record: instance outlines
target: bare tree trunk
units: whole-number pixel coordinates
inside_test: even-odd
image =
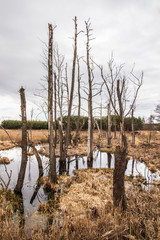
[[[42,161],[36,148],[32,142],[30,145],[33,149],[34,153],[38,163],[39,174],[39,178],[43,176],[43,170]]]
[[[52,71],[53,67],[52,57],[53,51],[52,49],[53,45],[53,32],[52,25],[50,24],[48,24],[49,30],[49,35],[48,54],[48,125],[49,143],[49,153],[50,167],[50,171],[49,175],[51,182],[56,182],[56,166],[55,151],[54,143],[53,124],[53,69]]]
[[[65,161],[66,159],[66,151],[64,149],[64,145],[63,141],[64,143],[63,132],[63,87],[64,85],[62,81],[61,83],[62,79],[62,75],[61,77],[62,71],[62,67],[64,58],[60,59],[60,55],[58,53],[57,55],[59,64],[57,66],[58,71],[57,80],[57,97],[59,110],[60,114],[60,118],[58,122],[59,139],[60,155],[60,160],[58,161]]]
[[[116,116],[115,114],[114,116],[114,139],[116,139],[117,138],[116,133],[117,129]]]
[[[112,159],[111,153],[107,153],[108,161],[108,168],[111,168],[111,157]]]
[[[124,127],[124,118],[129,114],[133,107],[135,103],[138,93],[139,90],[142,84],[143,76],[143,71],[140,77],[136,77],[133,72],[133,70],[132,69],[131,74],[134,79],[134,81],[130,80],[136,85],[136,89],[135,91],[133,100],[129,108],[126,112],[126,114],[124,113],[126,109],[127,105],[126,103],[127,101],[126,97],[128,88],[127,87],[127,80],[125,74],[122,78],[121,75],[121,71],[123,67],[123,65],[121,65],[117,68],[113,63],[113,57],[109,62],[108,66],[109,68],[110,77],[106,76],[103,75],[103,67],[99,66],[99,67],[101,71],[101,75],[108,92],[112,106],[116,115],[119,117],[120,123],[120,134],[121,138],[120,143],[121,146],[116,147],[115,158],[115,167],[114,171],[113,188],[114,207],[121,206],[123,207],[121,208],[125,208],[125,200],[124,181],[124,177],[126,166],[127,141],[125,134]],[[114,97],[116,93],[116,97],[118,102],[118,106],[116,106],[115,98],[115,96],[113,100],[113,96],[112,94],[114,91]],[[115,86],[115,84],[116,83],[118,84]],[[116,87],[116,90],[115,92],[115,88]]]
[[[92,127],[93,123],[92,112],[92,105],[90,97],[88,99],[88,153],[87,157],[88,161],[92,161],[93,159],[93,148],[92,150],[93,146],[93,131]]]
[[[117,123],[116,122],[116,113],[114,109],[114,139],[116,139]],[[116,108],[116,99],[114,94],[114,105]]]
[[[95,125],[97,126],[98,134],[99,132],[99,137],[97,146],[100,147],[101,147],[102,138],[101,131],[98,124],[97,120],[94,118]]]
[[[102,98],[101,96],[101,100],[100,111],[100,131],[101,139],[101,143],[100,147],[102,147],[102,133],[103,135],[102,130]]]
[[[131,112],[132,124],[132,143],[134,146],[135,142],[135,135],[134,122],[134,115],[133,117],[134,113],[134,109],[133,108]]]
[[[55,137],[55,141],[54,144],[56,149],[57,139],[57,99],[56,84],[56,77],[57,79],[56,74],[54,71],[54,122],[55,122],[54,126],[55,130],[54,128],[55,132],[55,135],[54,133]]]
[[[64,161],[60,160],[59,163],[59,174],[62,175],[65,173],[66,173],[66,160]]]
[[[72,80],[71,85],[70,98],[68,110],[67,129],[66,127],[66,151],[68,148],[68,146],[71,141],[70,136],[70,119],[72,106],[73,98],[74,89],[75,75],[76,60],[77,56],[77,17],[75,17],[74,21],[75,25],[75,29],[74,44],[74,54],[73,58],[72,75]]]
[[[77,145],[79,136],[80,124],[80,114],[81,104],[81,100],[80,85],[80,78],[81,80],[80,73],[80,69],[79,58],[77,57],[78,72],[78,115],[76,125],[76,133],[74,141],[75,145]]]
[[[115,207],[119,207],[124,210],[126,208],[125,197],[125,192],[124,179],[126,167],[126,151],[125,149],[118,146],[117,148],[116,146],[115,159],[115,165],[113,177],[113,199],[114,205]]]
[[[107,139],[107,143],[109,149],[111,146],[111,115],[110,102],[108,104],[108,128]]]
[[[70,99],[69,96],[69,92],[68,79],[67,67],[67,63],[66,62],[65,73],[65,78],[66,84],[64,85],[66,85],[67,99],[67,106],[69,110],[69,103]]]
[[[135,159],[133,157],[132,162],[132,171],[131,172],[133,177],[134,170],[134,167]]]
[[[23,185],[25,174],[27,163],[27,125],[26,108],[26,104],[24,88],[22,87],[21,86],[19,93],[20,91],[21,102],[21,106],[22,124],[22,157],[20,169],[16,186],[14,190],[17,193],[21,194],[21,192]]]
[[[90,38],[90,33],[91,29],[90,28],[90,24],[89,19],[86,23],[85,21],[86,27],[86,31],[87,41],[86,45],[87,59],[86,63],[87,62],[88,80],[89,89],[88,98],[88,149],[87,160],[92,162],[93,158],[93,127],[92,104],[92,81],[91,77],[90,60],[90,48],[89,44]]]
[[[62,162],[66,161],[66,153],[64,149],[64,145],[63,141],[64,143],[63,130],[63,125],[62,121],[63,121],[61,117],[61,120],[59,122],[59,137],[60,151],[60,161],[59,159],[60,163],[62,160]]]

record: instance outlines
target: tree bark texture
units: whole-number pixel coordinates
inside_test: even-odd
[[[117,123],[116,122],[116,111],[114,109],[114,139],[116,139]],[[116,99],[114,94],[114,105],[116,108]]]
[[[80,123],[80,114],[81,104],[81,100],[80,85],[81,85],[80,82],[81,77],[80,76],[80,69],[79,60],[77,56],[78,73],[78,115],[76,125],[76,133],[74,141],[74,144],[77,145],[79,137]]]
[[[89,22],[85,22],[86,24],[86,32],[87,40],[86,47],[87,59],[86,63],[87,62],[88,80],[89,91],[88,96],[88,150],[87,159],[92,162],[93,158],[93,127],[92,104],[92,81],[91,77],[90,60],[90,48],[89,44],[90,38],[90,24]]]
[[[109,149],[111,146],[111,110],[110,106],[111,108],[110,103],[109,101],[108,106],[108,128],[107,139],[107,143]]]
[[[75,79],[75,69],[76,65],[77,51],[77,17],[75,17],[74,21],[75,25],[75,29],[74,44],[74,53],[73,58],[72,75],[71,88],[70,95],[68,111],[67,125],[66,132],[66,151],[68,148],[68,146],[71,141],[70,136],[70,119],[72,106],[73,100],[74,87]]]
[[[132,124],[132,144],[135,144],[135,135],[134,122],[134,110],[133,108],[131,112]]]
[[[26,170],[27,162],[27,125],[26,108],[25,91],[23,87],[21,87],[19,92],[20,92],[21,103],[21,107],[22,125],[22,157],[20,169],[16,186],[14,190],[17,193],[21,194],[21,192],[23,185]]]
[[[113,177],[113,199],[114,207],[119,207],[124,210],[126,206],[125,205],[125,186],[124,181],[126,166],[126,149],[119,146],[116,147],[115,158],[115,165]]]
[[[31,147],[32,147],[36,158],[38,163],[39,174],[39,178],[43,176],[43,170],[42,161],[36,148],[33,143],[31,143]]]
[[[49,175],[51,182],[56,182],[56,167],[55,150],[54,143],[53,124],[53,63],[52,59],[53,51],[53,29],[51,24],[48,24],[49,31],[49,35],[48,52],[48,125],[49,143],[49,152],[50,170]]]
[[[56,149],[57,139],[57,99],[56,84],[56,79],[57,77],[55,71],[54,74],[54,120],[55,126],[54,124],[55,137],[54,135],[55,139],[55,142],[54,143]]]
[[[111,153],[107,153],[108,161],[108,168],[111,168],[111,157],[112,159]]]

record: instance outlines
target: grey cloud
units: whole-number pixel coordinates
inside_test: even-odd
[[[77,14],[78,20],[78,27],[80,30],[85,29],[84,21],[90,17],[93,29],[93,35],[96,39],[91,43],[92,47],[92,53],[96,61],[104,66],[109,59],[112,50],[114,51],[115,59],[118,63],[126,62],[129,70],[135,61],[136,65],[136,72],[138,73],[144,69],[144,84],[141,89],[144,89],[140,95],[143,101],[148,101],[142,97],[150,92],[155,93],[150,95],[153,99],[150,101],[158,102],[160,67],[160,45],[159,41],[160,37],[159,27],[160,17],[160,1],[152,0],[146,0],[132,1],[124,0],[120,1],[116,0],[100,0],[102,1],[80,0],[76,1],[72,0],[67,1],[63,0],[55,1],[57,0],[22,0],[24,1],[16,0],[12,1],[8,0],[0,1],[1,6],[0,21],[0,94],[13,96],[13,98],[22,84],[31,94],[35,89],[39,87],[39,82],[45,73],[40,62],[42,59],[40,55],[42,54],[42,44],[39,39],[47,42],[48,31],[47,26],[48,22],[58,25],[55,34],[55,39],[58,43],[59,47],[61,53],[66,55],[65,57],[66,61],[71,61],[73,51],[71,38],[74,33],[72,18]],[[79,55],[85,55],[85,36],[84,34],[79,37],[80,44],[79,51]],[[147,103],[148,108],[152,106]]]

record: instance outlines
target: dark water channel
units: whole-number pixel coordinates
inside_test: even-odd
[[[37,181],[39,174],[37,161],[34,155],[28,157],[27,167],[24,181],[24,185],[22,191],[23,196],[24,216],[26,216],[26,221],[28,221],[30,226],[32,221],[36,221],[37,217],[39,222],[40,218],[45,219],[45,215],[36,215],[35,213],[37,209],[39,203],[47,201],[48,195],[44,192],[42,187],[40,187],[37,194],[36,193],[33,199],[33,195],[37,185]],[[7,170],[9,173],[12,169],[12,176],[10,184],[8,189],[14,190],[17,180],[20,167],[21,157],[21,148],[16,148],[0,151],[0,157],[7,157],[12,160],[10,164],[6,165],[7,166]],[[135,176],[141,174],[148,184],[149,183],[155,180],[160,178],[159,172],[152,174],[145,164],[131,158],[128,162],[126,171],[126,175],[131,175]],[[91,167],[96,168],[114,168],[114,156],[115,155],[111,154],[111,159],[109,159],[107,153],[103,152],[99,152],[98,149],[94,154],[94,159]],[[74,175],[73,171],[76,169],[87,169],[87,157],[81,157],[75,156],[67,159],[66,166],[63,166],[63,170],[65,170],[70,176]],[[47,157],[41,156],[43,164],[44,176],[48,174],[48,164],[49,162]],[[7,182],[7,175],[5,171],[4,165],[0,165],[0,175],[3,179],[3,180]],[[57,158],[57,174],[59,174],[59,169],[60,167],[59,162],[59,158]],[[37,149],[41,147],[37,146]],[[31,203],[31,198],[33,201]]]

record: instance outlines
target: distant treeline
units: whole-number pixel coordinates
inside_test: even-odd
[[[46,121],[27,121],[27,128],[30,129],[47,129],[48,127],[48,122]],[[5,120],[0,124],[6,129],[20,129],[22,125],[22,122],[17,120]],[[102,117],[102,119],[100,119],[96,118],[97,123],[98,121],[99,127],[102,125],[102,129],[105,130],[107,130],[108,124],[107,117]],[[134,116],[134,124],[135,130],[142,130],[143,128],[143,122],[141,118],[135,118]],[[81,116],[80,119],[80,126],[82,126],[82,130],[87,130],[88,128],[88,117],[85,117]],[[118,117],[113,115],[111,116],[112,124],[112,129],[110,130],[114,131],[114,121],[116,121],[116,129],[119,130],[120,122]],[[125,130],[127,131],[131,131],[131,123],[132,121],[130,117],[126,118],[125,119]],[[71,130],[75,130],[76,128],[77,116],[71,116]],[[67,117],[66,115],[63,119],[63,123],[64,129],[66,128],[67,124]],[[57,121],[57,128],[58,126],[58,119]],[[94,127],[96,128],[96,126],[94,123]],[[53,126],[55,125],[53,121]]]

